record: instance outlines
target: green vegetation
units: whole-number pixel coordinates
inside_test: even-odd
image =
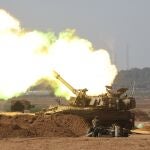
[[[131,84],[131,83],[135,82],[136,88],[149,88],[150,90],[150,68],[145,68],[141,69],[135,68],[134,69],[128,70],[124,70],[120,71],[116,78],[114,82],[114,84],[116,84],[120,86],[130,86]]]
[[[126,87],[130,89],[134,84],[135,92],[136,96],[145,96],[150,97],[150,68],[145,68],[141,69],[136,68],[129,70],[123,70],[119,72],[114,81],[114,82],[113,86],[121,88],[119,87]]]

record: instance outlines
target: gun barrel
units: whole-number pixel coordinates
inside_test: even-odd
[[[66,81],[59,75],[61,74],[59,74],[55,71],[53,71],[55,78],[62,82],[63,84],[75,94],[77,95],[77,93],[78,93],[76,89],[75,89]]]

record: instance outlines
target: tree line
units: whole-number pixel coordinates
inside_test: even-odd
[[[129,87],[133,84],[134,84],[136,88],[141,89],[150,89],[150,68],[144,68],[142,69],[136,68],[129,70],[123,70],[119,71],[119,72],[114,81],[113,85],[121,87]]]

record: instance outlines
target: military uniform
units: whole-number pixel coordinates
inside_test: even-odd
[[[92,124],[93,128],[98,127],[100,124],[99,118],[97,117],[96,117],[92,120]]]
[[[92,126],[89,130],[87,136],[92,137],[98,137],[99,136],[101,127],[100,126],[100,121],[98,117],[96,116],[92,121]]]

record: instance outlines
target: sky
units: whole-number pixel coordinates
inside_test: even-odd
[[[107,49],[111,56],[112,62],[116,65],[118,69],[125,69],[150,67],[150,8],[150,0],[0,0],[0,8],[5,10],[20,21],[22,28],[29,30],[38,30],[46,32],[51,30],[57,34],[62,31],[69,28],[72,29],[76,29],[76,33],[82,38],[87,39],[92,42],[95,49],[99,49],[102,48]]]

